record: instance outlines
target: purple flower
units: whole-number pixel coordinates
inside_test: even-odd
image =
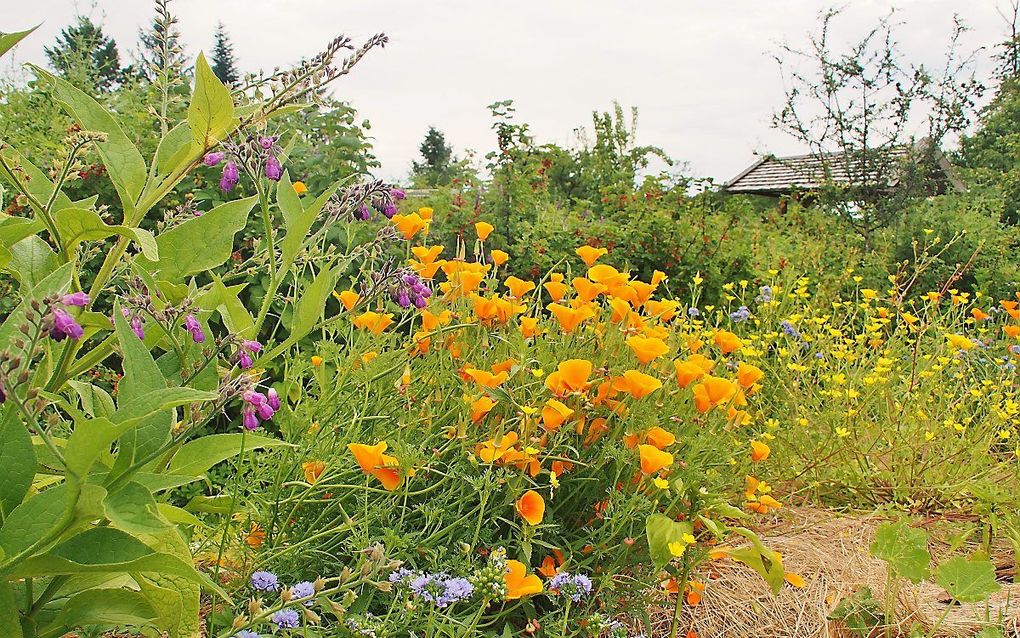
[[[275,411],[280,410],[281,406],[281,402],[278,394],[276,390],[270,387],[267,392],[267,402],[270,407]]]
[[[300,617],[297,611],[290,609],[283,609],[272,614],[271,619],[280,629],[296,628],[300,626]]]
[[[272,149],[276,141],[276,136],[261,136],[258,141],[259,145],[263,150],[268,151]]]
[[[583,574],[571,574],[568,572],[560,572],[549,581],[549,589],[560,593],[568,597],[574,602],[579,602],[581,598],[591,593],[592,589],[592,584],[590,578]]]
[[[212,167],[216,166],[223,161],[225,157],[225,153],[221,152],[210,152],[204,156],[203,161],[204,165],[208,167]]]
[[[255,633],[254,631],[248,630],[242,630],[235,634],[235,638],[260,638],[259,634]]]
[[[65,338],[78,339],[83,336],[83,328],[77,323],[73,317],[63,310],[59,308],[53,308],[52,313],[52,326],[49,332],[50,336],[56,341],[61,341]]]
[[[397,188],[390,189],[390,196],[395,200],[401,200],[405,199],[406,195],[405,191],[401,189]]]
[[[263,346],[260,342],[252,340],[242,340],[242,347],[252,353],[257,353],[261,352]]]
[[[248,431],[254,431],[260,426],[260,422],[254,410],[250,407],[247,406],[242,409],[242,426]]]
[[[61,303],[69,306],[84,307],[88,305],[90,301],[89,294],[80,291],[64,295],[61,299]]]
[[[771,302],[773,293],[772,289],[769,285],[761,286],[759,290],[760,294],[756,300],[760,302],[766,303]]]
[[[367,204],[363,202],[359,206],[354,215],[356,219],[363,221],[369,220],[371,216],[371,212]]]
[[[315,593],[315,588],[313,583],[308,581],[303,581],[291,586],[290,590],[291,596],[295,599],[301,599],[313,597]],[[306,607],[311,607],[315,601],[311,600],[308,600],[303,603]]]
[[[184,327],[191,335],[195,343],[201,343],[205,341],[205,335],[197,319],[192,314],[188,314],[185,319]]]
[[[693,318],[697,318],[700,314],[700,310],[696,307],[690,307],[687,311],[688,315]]]
[[[265,174],[268,179],[274,181],[279,181],[282,175],[282,167],[279,161],[275,155],[271,155],[266,159],[265,170]]]
[[[381,211],[384,216],[388,219],[392,219],[397,212],[397,208],[395,204],[391,201],[387,201],[384,205]]]
[[[231,160],[226,162],[219,185],[222,191],[229,192],[239,183],[239,171],[235,162]]]
[[[130,326],[135,335],[141,340],[144,340],[145,335],[144,332],[142,318],[138,315],[134,315],[130,320]]]
[[[251,576],[251,583],[253,588],[258,591],[267,592],[273,592],[277,591],[279,586],[278,577],[270,571],[256,571]]]
[[[740,323],[746,321],[750,318],[750,313],[749,309],[745,306],[741,306],[735,311],[730,313],[729,318],[735,323]]]

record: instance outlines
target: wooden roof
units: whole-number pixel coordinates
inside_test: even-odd
[[[782,195],[794,190],[816,190],[828,183],[845,184],[851,182],[850,174],[855,172],[852,165],[842,153],[828,153],[782,157],[765,156],[726,183],[722,190],[732,193],[771,195]],[[937,166],[946,175],[946,180],[953,189],[962,192],[965,188],[942,153],[936,150],[934,156]],[[909,160],[912,149],[904,146],[886,150],[884,160],[895,163]],[[886,178],[889,183],[885,185],[893,189],[899,180],[895,177],[896,170],[891,170]],[[863,177],[854,173],[852,181],[859,181]],[[876,171],[875,179],[879,178]]]

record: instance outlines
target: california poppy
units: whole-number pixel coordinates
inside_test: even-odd
[[[626,344],[631,348],[637,358],[642,364],[646,364],[661,356],[669,352],[669,347],[662,339],[651,337],[635,336],[630,337],[626,340]]]
[[[386,442],[382,441],[372,446],[354,443],[348,444],[348,448],[353,455],[363,471],[377,479],[387,491],[393,491],[400,484],[401,478],[398,468],[397,458],[384,454],[388,446]]]
[[[531,525],[537,525],[541,523],[543,519],[545,510],[545,502],[542,496],[537,492],[533,490],[528,490],[515,502],[515,508],[520,516]]]
[[[645,444],[638,445],[641,469],[642,473],[648,475],[656,473],[673,464],[673,457],[670,453],[660,450],[653,445]]]
[[[486,222],[482,221],[475,224],[475,230],[478,237],[481,241],[485,241],[490,235],[494,231],[494,226]]]
[[[575,253],[581,258],[588,267],[590,267],[600,258],[608,253],[607,248],[597,248],[589,245],[585,245],[576,249]]]
[[[507,589],[506,600],[513,600],[542,592],[543,588],[542,583],[538,576],[533,574],[527,574],[527,567],[519,561],[515,560],[507,560],[507,573],[504,578],[504,581]]]

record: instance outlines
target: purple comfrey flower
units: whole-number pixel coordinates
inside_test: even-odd
[[[242,426],[248,431],[255,431],[260,425],[260,421],[253,408],[247,406],[242,409]]]
[[[388,219],[392,219],[398,210],[395,204],[391,201],[387,201],[382,208],[381,213]]]
[[[219,185],[222,191],[229,192],[238,184],[240,176],[237,164],[232,160],[226,162]]]
[[[371,217],[371,212],[367,204],[363,202],[358,207],[354,214],[355,218],[362,221],[368,221]]]
[[[248,630],[242,630],[235,634],[235,638],[260,638],[259,634],[255,633],[254,631]]]
[[[138,314],[130,318],[130,325],[131,329],[134,333],[140,340],[144,340],[145,335],[143,325],[142,319]]]
[[[253,588],[258,591],[267,592],[274,592],[278,590],[279,586],[278,577],[270,571],[256,571],[251,576],[251,583]]]
[[[89,294],[80,291],[63,295],[60,302],[68,306],[84,307],[88,305],[90,301]]]
[[[205,335],[197,319],[192,314],[188,314],[185,319],[184,327],[191,335],[195,343],[201,343],[205,341]]]
[[[402,200],[406,198],[406,194],[404,190],[398,188],[394,188],[390,190],[390,195],[392,199],[397,200]]]
[[[549,581],[549,589],[560,593],[568,597],[574,602],[578,602],[585,596],[589,595],[592,590],[592,584],[590,578],[583,574],[571,574],[568,572],[560,572]]]
[[[251,357],[248,352],[243,350],[238,350],[236,357],[237,365],[242,369],[250,369],[253,365],[253,361]]]
[[[263,136],[258,139],[258,143],[261,148],[265,151],[270,151],[274,146],[277,138],[274,136]]]
[[[275,155],[271,155],[266,159],[265,170],[265,174],[268,179],[272,181],[279,181],[282,176],[282,167],[279,161]]]
[[[82,337],[84,332],[82,328],[71,315],[59,308],[53,308],[51,317],[52,325],[49,332],[50,337],[57,341],[61,341],[66,338],[76,340]]]
[[[260,342],[252,340],[242,340],[242,347],[252,353],[257,353],[261,352],[263,346]]]
[[[310,598],[316,593],[315,588],[313,583],[308,581],[303,581],[291,586],[290,591],[292,598],[299,599]],[[315,601],[311,600],[308,600],[303,603],[306,607],[311,607]]]
[[[278,395],[277,391],[273,388],[269,388],[267,391],[267,402],[270,407],[275,411],[279,411],[281,407],[281,402]]]
[[[216,166],[220,163],[225,159],[225,153],[221,152],[210,152],[204,156],[203,160],[203,164],[208,167],[212,167]]]
[[[291,629],[299,627],[300,623],[300,617],[297,611],[290,609],[282,609],[272,614],[271,619],[280,629]]]

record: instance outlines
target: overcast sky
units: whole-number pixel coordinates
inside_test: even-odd
[[[727,180],[753,160],[755,151],[798,152],[796,144],[769,126],[769,114],[782,100],[782,82],[771,54],[779,42],[802,43],[827,3],[814,0],[515,0],[174,0],[173,5],[189,56],[211,48],[216,23],[223,20],[233,40],[242,72],[284,65],[313,54],[339,32],[360,40],[380,31],[390,35],[390,45],[374,52],[334,89],[372,122],[375,151],[383,165],[380,176],[391,179],[406,176],[428,125],[441,129],[458,152],[470,147],[482,155],[495,146],[487,104],[512,97],[521,121],[529,123],[539,142],[572,143],[574,128],[589,123],[592,109],[610,109],[613,100],[639,108],[638,142],[661,146],[674,158],[689,163],[692,174]],[[967,39],[968,46],[991,45],[1003,39],[1006,25],[996,9],[1008,0],[853,0],[842,22],[841,40],[859,35],[894,6],[901,22],[900,43],[913,60],[937,62],[946,43],[955,11],[973,28]],[[137,47],[137,30],[151,18],[151,3],[145,0],[29,0],[2,0],[18,8],[4,13],[3,31],[21,30],[42,21],[40,29],[16,50],[16,61],[44,62],[43,50],[78,11],[93,16],[117,42],[124,59]]]

